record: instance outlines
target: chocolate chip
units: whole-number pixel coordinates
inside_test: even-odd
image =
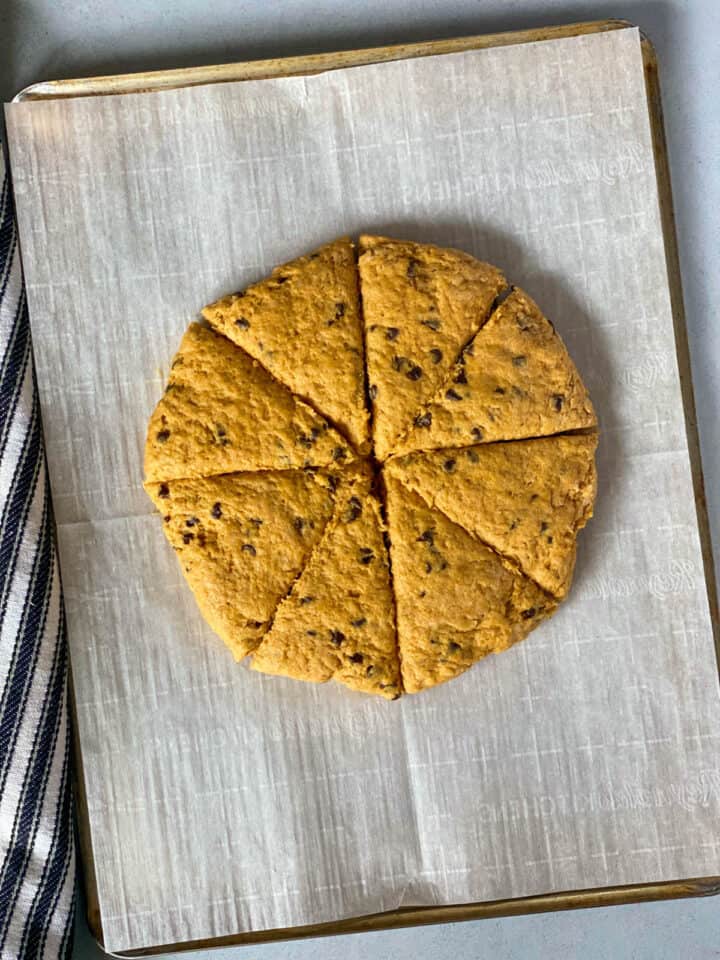
[[[188,532],[184,532],[182,537],[183,543],[186,544],[190,543],[194,538],[193,534]]]
[[[229,444],[229,440],[226,435],[226,428],[222,424],[216,423],[215,426],[215,439],[220,445],[224,446]]]
[[[535,493],[533,493],[530,498],[530,502],[533,502],[539,498],[539,494]]]
[[[424,590],[423,590],[418,593],[418,598],[422,598],[421,599],[425,597],[427,592]]]
[[[186,520],[186,526],[190,527],[194,527],[195,526],[199,523],[199,519],[196,517],[191,517]]]
[[[169,487],[163,482],[158,489],[158,497],[163,498],[168,498],[170,495]]]
[[[548,544],[552,544],[554,539],[553,536],[549,535],[546,537],[546,541]]]
[[[457,384],[467,384],[467,376],[464,368],[461,368],[459,372],[454,376],[453,382]]]
[[[387,328],[385,336],[387,341],[394,341],[398,337],[399,333],[399,328],[394,327]]]
[[[424,542],[434,546],[434,530],[431,528],[426,530],[417,538],[417,542]]]
[[[374,552],[369,548],[363,548],[365,547],[359,549],[359,562],[364,565],[369,565],[375,558]]]
[[[430,349],[430,356],[433,363],[437,365],[442,361],[443,355],[441,350],[437,348]]]
[[[545,532],[548,528],[549,526],[548,522],[544,521],[541,521],[540,530],[541,533]]]
[[[415,417],[414,423],[416,427],[423,428],[430,428],[432,421],[432,415],[430,412],[426,412]]]
[[[441,322],[439,318],[433,318],[425,318],[420,321],[421,324],[427,327],[435,332],[439,331],[441,326]]]
[[[375,671],[375,667],[372,665],[368,665],[365,672],[367,677],[369,677],[373,675]]]
[[[394,355],[391,361],[391,365],[395,371],[401,371],[409,362],[408,358],[396,355]]]
[[[303,532],[305,526],[305,522],[304,518],[300,517],[295,517],[293,521],[293,526],[295,530],[299,533]]]
[[[494,389],[494,393],[497,395],[505,395],[506,391],[503,387],[498,386]]]
[[[469,449],[466,451],[468,460],[474,464],[477,464],[479,461],[479,456],[476,451],[472,449]]]
[[[263,520],[259,518],[254,517],[250,517],[252,518],[249,518],[249,522],[255,526],[257,528],[258,528],[263,525]]]
[[[327,479],[328,488],[333,492],[336,490],[339,484],[339,479],[331,474]]]
[[[314,601],[314,597],[312,596],[304,596],[299,598],[299,601],[300,605],[306,605]]]
[[[222,510],[220,501],[213,504],[211,511],[211,516],[215,519],[220,519],[222,516]]]
[[[371,400],[375,400],[378,394],[378,390],[377,386],[373,384],[374,385],[370,385],[368,392]]]
[[[415,280],[417,273],[417,269],[420,264],[421,263],[417,260],[412,257],[409,261],[406,273],[408,280],[413,281]]]
[[[355,628],[361,628],[367,624],[367,620],[365,617],[361,617],[352,621],[351,620],[351,625]]]
[[[423,373],[422,368],[417,365],[413,365],[409,370],[406,375],[409,380],[413,381],[417,381],[422,377]]]
[[[456,465],[456,460],[451,458],[443,461],[443,471],[450,473],[454,472]]]
[[[333,460],[340,461],[346,459],[347,455],[347,450],[343,447],[336,447],[333,451]]]
[[[276,279],[278,284],[282,284],[286,282],[290,279],[288,276],[282,275],[283,276],[278,276]]]
[[[248,320],[244,317],[240,317],[235,320],[235,325],[240,329],[245,330],[249,329],[250,324]]]
[[[353,663],[358,664],[362,664],[364,660],[363,654],[356,652],[349,657],[349,660]]]
[[[252,556],[256,556],[257,551],[253,545],[249,543],[243,543],[240,551],[247,553]]]
[[[251,628],[257,629],[264,625],[262,621],[251,620],[247,622],[247,626]]]
[[[565,399],[563,395],[553,395],[552,400],[553,406],[556,412],[560,412],[563,406],[564,399]]]
[[[452,387],[445,392],[446,399],[456,401],[460,401],[464,398],[456,391]]]
[[[518,367],[526,365],[526,356],[522,355],[516,355],[518,356],[513,356],[512,361],[513,366]]]
[[[169,515],[165,515],[163,519],[164,521],[164,523],[169,523],[171,519],[171,515],[167,514]]]
[[[471,433],[472,437],[477,441],[482,441],[483,437],[483,430],[479,427],[476,426],[472,428]]]
[[[426,561],[425,566],[425,572],[429,574],[430,573],[432,572],[432,563],[428,561]]]
[[[344,633],[338,630],[330,630],[330,638],[331,642],[335,647],[340,646],[344,642],[346,638]]]
[[[509,528],[510,532],[511,531],[517,528],[518,524],[518,520],[514,520],[510,523]]]
[[[306,630],[306,635],[314,637],[315,636],[317,636],[317,631],[313,629],[308,629],[310,630]]]
[[[537,614],[536,608],[532,607],[525,610],[521,611],[521,616],[523,620],[527,620],[532,618]]]
[[[296,441],[299,445],[306,449],[311,449],[315,442],[315,438],[304,433],[302,433],[297,437]]]
[[[358,518],[362,513],[362,505],[360,501],[356,496],[351,496],[348,502],[348,507],[345,516],[345,522],[352,522]]]
[[[343,302],[336,302],[335,307],[335,319],[337,320],[342,318],[345,314],[346,308],[346,304]]]
[[[156,436],[156,440],[160,443],[165,443],[169,439],[170,435],[170,431],[165,429],[158,432]]]
[[[451,653],[457,653],[462,649],[460,644],[454,641],[450,641],[448,645],[448,651]]]

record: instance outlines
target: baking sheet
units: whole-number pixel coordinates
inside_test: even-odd
[[[687,453],[637,30],[357,68],[319,76],[172,91],[151,95],[12,105],[7,116],[66,595],[84,765],[105,943],[110,950],[329,920],[401,906],[459,902],[720,873],[720,848],[713,836],[720,796],[717,680]],[[262,275],[275,263],[340,233],[365,229],[454,244],[498,263],[547,308],[591,388],[603,429],[597,516],[582,537],[575,591],[556,617],[516,649],[487,661],[447,687],[387,705],[335,690],[258,677],[235,665],[202,623],[140,486],[143,431],[181,332],[203,303]]]

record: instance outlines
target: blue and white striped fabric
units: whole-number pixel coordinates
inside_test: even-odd
[[[28,320],[10,186],[0,148],[0,474],[0,959],[68,957],[71,949],[75,880],[75,862],[70,783],[70,742],[68,718],[67,659],[64,616]]]

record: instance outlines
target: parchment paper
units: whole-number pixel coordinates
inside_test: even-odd
[[[223,85],[143,95],[12,105],[6,110],[60,550],[105,947],[112,950],[323,921],[403,906],[484,900],[579,888],[719,874],[720,705],[681,403],[638,33],[625,31],[351,69],[312,77]],[[340,689],[265,678],[238,666],[202,621],[140,484],[145,425],[182,332],[204,303],[264,275],[272,266],[337,235],[365,230],[455,245],[498,264],[537,299],[557,325],[591,390],[601,418],[597,515],[581,538],[575,588],[558,615],[515,649],[486,661],[447,686],[388,705]]]

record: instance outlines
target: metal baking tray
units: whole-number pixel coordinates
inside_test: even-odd
[[[633,26],[626,21],[613,19],[518,31],[284,58],[260,60],[193,68],[43,82],[26,87],[13,100],[17,102],[150,92],[199,85],[307,74],[353,66],[603,32]],[[243,933],[211,939],[166,944],[119,954],[128,957],[148,956],[175,951],[276,941],[440,923],[697,896],[720,894],[720,875],[648,884],[628,885],[467,904],[403,909],[328,923]],[[668,164],[661,107],[657,59],[649,39],[641,38],[649,119],[651,125],[678,358],[698,518],[716,653],[720,657],[718,604],[695,413]],[[83,783],[81,751],[76,737],[75,748],[77,808],[89,926],[101,946],[103,939]]]

